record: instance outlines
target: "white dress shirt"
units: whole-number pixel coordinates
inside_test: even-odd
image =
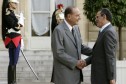
[[[108,23],[103,26],[102,27],[101,29],[100,27],[100,32],[102,32],[107,26],[111,24],[110,22]]]
[[[70,31],[72,31],[72,27],[64,18],[64,20]]]

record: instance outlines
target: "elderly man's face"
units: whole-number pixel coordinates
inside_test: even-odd
[[[96,25],[96,26],[100,28],[104,25],[104,21],[105,19],[104,14],[102,17],[101,15],[101,11],[99,11],[96,15],[95,19]]]
[[[79,24],[78,23],[81,18],[80,17],[80,10],[78,8],[74,8],[73,11],[72,15],[71,13],[70,16],[69,20],[72,26]]]

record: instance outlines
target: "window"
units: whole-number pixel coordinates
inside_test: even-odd
[[[31,33],[32,31],[32,36],[50,36],[50,18],[49,20],[50,14],[50,0],[32,0],[32,8],[31,6],[32,10],[32,12],[31,19],[32,17],[31,22],[31,26],[32,30]]]
[[[51,21],[49,17],[50,17],[50,0],[31,0],[32,2],[32,7],[31,5],[32,11],[31,9],[32,12],[31,19],[32,17],[31,22],[31,29],[32,27],[31,32],[32,36],[36,36],[34,37],[39,36],[50,36],[50,22],[51,24],[50,20]],[[64,10],[67,6],[71,6],[74,5],[74,0],[54,0],[55,2],[56,7],[58,3],[59,4],[63,4],[64,6]]]

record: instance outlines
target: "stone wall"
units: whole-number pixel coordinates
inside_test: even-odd
[[[81,13],[81,20],[79,21],[79,25],[82,39],[83,43],[87,44],[88,40],[88,20],[87,20],[85,15],[82,13],[84,13],[83,6],[85,0],[76,0],[76,6],[80,9]]]

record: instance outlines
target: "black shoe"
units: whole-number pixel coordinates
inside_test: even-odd
[[[15,71],[15,66],[11,65],[9,65],[8,68],[8,84],[16,84],[15,80],[16,82],[16,75],[15,77],[16,74],[15,73],[16,69]]]

